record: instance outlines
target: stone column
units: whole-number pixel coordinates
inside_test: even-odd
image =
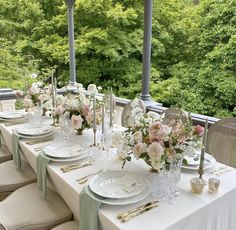
[[[70,71],[70,81],[68,87],[69,90],[72,90],[77,89],[76,82],[76,74],[75,59],[75,55],[74,36],[74,20],[73,15],[75,0],[65,0],[65,2],[68,8],[68,27],[69,45],[70,57],[69,61]]]

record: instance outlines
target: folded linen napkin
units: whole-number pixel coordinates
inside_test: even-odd
[[[97,230],[99,229],[98,218],[98,210],[101,205],[106,198],[101,197],[93,193],[87,185],[82,191],[80,195],[80,202],[79,227],[80,230]]]
[[[18,135],[14,132],[13,131],[12,140],[12,152],[13,160],[14,164],[18,167],[16,168],[20,168],[21,166],[21,158],[19,150],[19,142],[20,136]]]
[[[45,158],[43,153],[42,152],[38,154],[37,159],[37,186],[39,191],[42,191],[44,199],[45,198],[47,197],[47,166],[50,161],[48,158]]]

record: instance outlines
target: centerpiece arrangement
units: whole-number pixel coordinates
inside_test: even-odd
[[[160,172],[164,168],[171,164],[176,157],[177,156],[183,157],[184,154],[188,154],[190,152],[195,148],[201,145],[201,139],[204,132],[204,128],[198,125],[193,127],[192,122],[190,117],[187,118],[186,122],[184,122],[180,119],[177,118],[172,120],[167,123],[164,123],[161,116],[158,114],[153,112],[149,112],[140,116],[141,111],[134,107],[134,111],[138,111],[137,119],[133,116],[133,121],[131,126],[129,126],[127,130],[123,132],[122,136],[123,168],[127,161],[131,161],[132,158],[141,159],[145,161],[151,168],[152,171],[156,172]]]
[[[72,128],[76,130],[78,134],[82,134],[82,131],[86,128],[91,128],[94,124],[94,116],[96,125],[101,122],[102,103],[102,98],[100,99],[94,96],[98,91],[98,89],[95,84],[90,84],[87,89],[88,93],[87,94],[80,83],[78,89],[78,94],[72,94],[70,93],[63,96],[61,95],[57,95],[56,100],[57,105],[55,109],[55,113],[59,115],[65,114],[69,117],[71,124]]]

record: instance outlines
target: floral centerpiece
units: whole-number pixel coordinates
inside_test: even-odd
[[[78,86],[78,94],[74,95],[75,94],[69,94],[64,96],[64,102],[63,104],[59,104],[59,107],[55,110],[61,113],[68,113],[71,120],[71,125],[73,129],[77,130],[77,134],[81,134],[84,129],[92,127],[92,126],[94,122],[93,115],[94,107],[93,98],[93,94],[97,93],[99,89],[94,84],[90,84],[88,87],[88,94],[85,94],[85,92],[82,85],[80,83]],[[96,96],[96,104],[95,108],[96,112],[96,123],[99,123],[101,120],[101,109],[102,101],[100,100]]]
[[[181,119],[174,119],[166,124],[162,121],[162,117],[158,114],[153,112],[149,112],[138,119],[134,119],[133,125],[129,127],[126,131],[124,131],[122,136],[123,168],[127,160],[128,161],[131,161],[133,155],[137,159],[142,159],[150,166],[153,171],[159,172],[165,167],[169,165],[177,155],[181,155],[186,154],[194,147],[200,146],[202,136],[204,132],[204,128],[198,125],[196,127],[192,126],[191,118],[187,118],[187,122],[182,122]]]
[[[43,85],[43,83],[41,82],[33,82],[31,86],[27,91],[26,93],[23,92],[19,90],[16,91],[15,94],[17,98],[23,98],[22,104],[23,102],[23,107],[24,107],[26,111],[28,111],[42,102],[47,101],[49,96],[48,93],[42,93]]]

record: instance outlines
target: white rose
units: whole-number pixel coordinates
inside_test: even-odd
[[[118,132],[113,133],[112,138],[112,145],[117,146],[122,140],[122,135],[120,131],[116,131]]]
[[[161,160],[161,156],[162,156],[164,152],[164,148],[162,147],[160,143],[156,142],[153,142],[153,143],[149,145],[148,152],[148,154],[150,158],[150,160],[156,162],[154,161],[159,161]]]
[[[134,108],[139,105],[139,101],[136,97],[131,103],[132,104],[130,104],[132,108]]]
[[[87,89],[91,94],[96,94],[98,92],[97,88],[95,84],[90,84]]]
[[[44,107],[47,111],[48,110],[52,109],[52,100],[50,100],[46,101],[43,105],[43,109]]]
[[[147,113],[147,117],[152,119],[155,120],[160,120],[160,116],[161,118],[160,114],[157,113],[152,111],[150,111]]]

